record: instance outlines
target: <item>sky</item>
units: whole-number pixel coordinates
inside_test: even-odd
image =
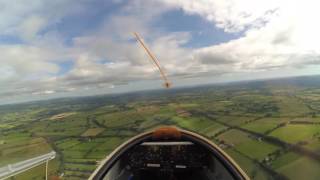
[[[20,0],[0,0],[0,104],[21,102],[51,98],[127,92],[142,90],[163,88],[161,79],[158,71],[150,61],[146,53],[134,38],[133,32],[137,32],[142,36],[144,41],[157,57],[164,70],[168,75],[173,87],[193,86],[194,85],[254,79],[319,74],[320,54],[320,34],[320,25],[317,18],[320,17],[319,2],[312,0],[270,0],[266,1],[248,0],[92,0],[34,0],[30,1]]]

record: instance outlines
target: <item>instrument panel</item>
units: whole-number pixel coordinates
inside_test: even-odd
[[[125,155],[126,162],[127,162],[131,169],[135,170],[154,169],[159,169],[167,171],[174,170],[176,171],[180,169],[185,170],[189,168],[202,168],[208,164],[208,152],[200,146],[198,146],[191,142],[187,141],[182,141],[178,142],[145,142],[135,147],[131,150]]]

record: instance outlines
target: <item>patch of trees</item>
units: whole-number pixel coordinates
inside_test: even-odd
[[[238,102],[231,106],[230,105],[231,110],[235,110],[242,111],[246,113],[253,113],[253,114],[257,113],[261,113],[268,114],[269,112],[269,116],[270,116],[275,113],[278,113],[279,111],[279,109],[274,102],[260,102],[244,101],[240,101],[242,102]]]

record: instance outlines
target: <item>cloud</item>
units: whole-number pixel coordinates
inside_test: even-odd
[[[136,31],[140,33],[149,47],[157,56],[169,77],[173,79],[203,77],[214,77],[237,73],[247,73],[289,68],[302,68],[319,64],[320,50],[318,46],[320,25],[313,20],[320,15],[317,2],[309,0],[301,1],[263,1],[247,0],[243,1],[231,0],[205,0],[201,1],[181,0],[154,0],[112,1],[121,7],[117,11],[107,15],[94,27],[90,27],[74,37],[66,37],[58,30],[59,23],[69,16],[85,13],[92,10],[93,5],[84,0],[65,0],[49,1],[37,0],[27,3],[22,0],[12,3],[0,0],[0,36],[14,36],[21,39],[23,43],[5,44],[0,42],[0,97],[11,97],[27,95],[38,96],[50,96],[72,92],[76,93],[97,89],[111,88],[115,89],[137,81],[159,79],[158,70],[153,66],[144,50],[140,46],[133,37],[132,32]],[[186,14],[201,17],[214,26],[223,30],[227,33],[234,33],[243,34],[240,38],[218,44],[205,47],[195,48],[186,45],[193,38],[190,32],[169,32],[153,26],[166,12],[182,9]],[[62,72],[61,62],[72,61],[72,66]],[[69,43],[65,43],[68,38]]]
[[[47,24],[46,20],[44,18],[37,16],[33,16],[26,18],[19,26],[18,28],[22,38],[27,40],[31,40],[31,39],[35,38],[35,37],[40,30],[44,28]]]
[[[158,71],[153,64],[144,50],[133,38],[133,35],[130,39],[121,41],[116,41],[111,38],[97,35],[76,39],[75,42],[76,46],[81,47],[80,52],[85,53],[77,58],[74,68],[66,77],[69,81],[85,84],[90,83],[87,81],[92,81],[92,84],[97,83],[107,82],[115,84],[122,82],[127,83],[135,80],[152,79],[160,77]],[[188,38],[188,34],[184,33],[173,33],[166,36],[156,37],[153,42],[148,43],[149,47],[154,51],[169,75],[173,75],[180,72],[184,72],[186,67],[191,67],[193,63],[190,59],[192,57],[188,54],[188,50],[180,47],[180,44],[186,41],[185,38]],[[177,67],[181,63],[185,63],[185,67]]]
[[[189,14],[199,15],[212,22],[218,27],[223,29],[227,32],[236,32],[244,30],[251,27],[261,27],[273,17],[277,11],[279,7],[279,1],[269,0],[271,1],[264,1],[246,0],[242,1],[234,0],[204,0],[200,1],[186,0],[162,0],[167,4],[173,7],[180,8]]]
[[[29,5],[33,8],[19,4],[23,10],[13,11],[10,16],[15,22],[8,23],[4,26],[8,33],[16,34],[25,40],[24,44],[0,45],[0,53],[4,55],[0,59],[0,72],[6,75],[0,79],[0,84],[7,84],[0,89],[0,97],[11,97],[29,94],[33,96],[44,95],[49,95],[66,92],[102,88],[108,88],[116,86],[126,85],[130,82],[145,79],[153,79],[159,76],[156,69],[148,61],[148,57],[145,52],[141,49],[133,38],[132,32],[137,31],[149,39],[156,39],[164,46],[169,43],[171,47],[176,47],[183,42],[175,42],[176,39],[182,40],[183,37],[173,38],[177,34],[164,37],[156,31],[152,32],[152,28],[147,25],[150,20],[154,17],[166,10],[162,4],[156,1],[144,3],[147,7],[138,6],[143,2],[137,1],[131,1],[117,13],[105,18],[104,22],[83,35],[73,39],[70,45],[63,44],[65,38],[53,29],[47,29],[69,13],[59,10],[57,12],[64,12],[57,16],[51,15],[53,10],[47,8],[40,2]],[[61,68],[59,63],[65,61],[73,61],[73,66],[63,74],[59,74]],[[54,5],[58,7],[69,6],[74,7],[71,0],[66,3],[61,1]],[[77,6],[82,8],[85,1],[72,1],[81,5]],[[157,48],[162,51],[166,50],[157,44]],[[157,10],[151,10],[150,7],[158,6]],[[47,15],[41,16],[45,10],[48,10]],[[173,49],[169,56],[174,56]],[[27,16],[22,20],[20,16]],[[141,14],[142,9],[145,13]],[[11,14],[7,11],[6,15]],[[44,30],[44,33],[39,33]]]
[[[223,48],[222,47],[220,51],[219,48],[203,48],[198,50],[194,52],[194,58],[198,60],[203,64],[214,65],[222,65],[231,64],[235,63],[235,62],[237,58],[235,57],[233,57]],[[227,47],[226,49],[228,49]]]
[[[295,2],[283,0],[281,1],[235,1],[231,0],[215,1],[191,1],[169,0],[171,1],[163,1],[170,6],[183,9],[186,13],[202,16],[218,27],[224,29],[226,32],[233,33],[244,31],[244,36],[235,40],[217,45],[202,48],[194,50],[194,57],[204,64],[211,64],[217,66],[224,64],[229,64],[230,72],[237,71],[257,71],[277,68],[296,67],[318,63],[319,53],[318,43],[320,39],[319,32],[320,28],[319,24],[313,21],[314,18],[319,16],[320,14],[316,7],[320,4],[315,1],[295,1]]]
[[[20,35],[21,38],[28,38],[25,40],[29,40],[33,37],[40,31],[48,25],[56,23],[63,17],[67,14],[73,12],[67,6],[71,5],[72,0],[65,0],[67,1],[60,0],[54,1],[44,0],[35,0],[27,2],[22,0],[18,0],[12,1],[0,0],[0,35]],[[78,7],[75,3],[74,10]]]
[[[56,73],[59,69],[55,63],[48,61],[55,57],[59,57],[50,50],[26,45],[0,45],[0,51],[1,55],[0,62],[0,66],[8,72],[7,74],[13,74],[20,75],[25,77],[27,76],[38,75],[44,73]]]

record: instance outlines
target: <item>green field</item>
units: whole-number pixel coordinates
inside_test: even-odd
[[[91,128],[89,129],[88,129],[80,136],[85,137],[92,137],[96,136],[105,130],[103,129],[105,128]]]
[[[319,179],[320,175],[320,171],[319,170],[320,166],[318,162],[311,159],[305,158],[306,157],[302,157],[297,160],[278,169],[276,170],[284,174],[287,174],[290,179],[310,179],[314,180]]]
[[[209,138],[229,154],[247,173],[253,179],[276,179],[280,177],[286,177],[290,179],[319,179],[320,157],[320,87],[303,85],[290,86],[274,85],[270,83],[251,83],[244,86],[240,85],[211,86],[167,91],[153,91],[144,93],[143,96],[134,94],[126,94],[114,96],[104,96],[54,100],[4,106],[0,106],[0,166],[24,160],[55,150],[58,158],[50,162],[50,176],[66,179],[87,179],[99,162],[118,146],[133,136],[160,126],[169,125],[197,132]],[[44,166],[39,166],[14,177],[14,179],[44,179]],[[293,145],[300,150],[290,148]]]
[[[284,141],[291,143],[295,143],[303,141],[307,141],[310,140],[315,137],[315,135],[319,134],[320,130],[320,125],[315,125],[287,124],[287,125],[276,130],[271,133],[270,135],[278,138]]]

